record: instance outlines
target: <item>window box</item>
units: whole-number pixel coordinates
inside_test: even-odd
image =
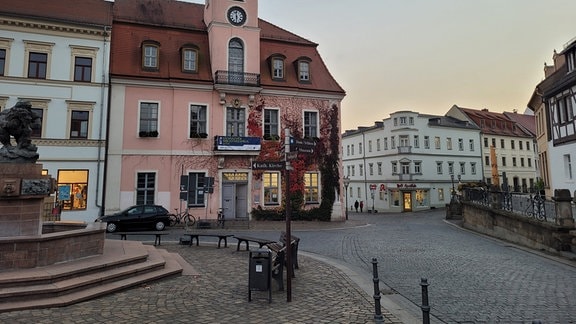
[[[191,136],[191,138],[207,138],[208,134],[206,133],[192,133]]]
[[[139,133],[139,137],[158,137],[159,134],[158,131],[140,131]]]

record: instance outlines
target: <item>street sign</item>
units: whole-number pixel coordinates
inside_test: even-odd
[[[370,186],[370,190],[376,190],[377,186],[376,184],[371,184]]]
[[[298,157],[298,153],[297,151],[294,151],[286,153],[286,159],[289,161],[296,160]]]
[[[253,161],[252,164],[252,169],[255,170],[282,170],[284,169],[286,165],[285,161]]]
[[[290,150],[293,151],[301,153],[314,153],[314,149],[317,143],[313,140],[305,139],[297,139],[293,137],[290,137]]]

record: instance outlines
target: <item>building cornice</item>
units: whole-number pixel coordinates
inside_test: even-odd
[[[36,33],[42,32],[46,34],[55,34],[59,33],[72,34],[78,38],[89,38],[102,39],[102,37],[109,37],[110,31],[110,26],[99,26],[97,25],[85,26],[75,23],[69,23],[69,24],[36,20],[31,20],[0,15],[0,26],[5,30],[10,30],[14,31],[27,32],[32,29]]]
[[[82,139],[47,139],[41,138],[43,139],[32,139],[32,143],[38,146],[51,146],[72,147],[103,147],[106,141],[104,140]]]

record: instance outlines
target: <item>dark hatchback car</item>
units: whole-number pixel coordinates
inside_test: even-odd
[[[154,230],[161,231],[165,229],[170,223],[168,210],[163,207],[158,205],[135,205],[117,213],[100,217],[95,221],[107,223],[106,230],[110,233],[118,231],[145,230]]]

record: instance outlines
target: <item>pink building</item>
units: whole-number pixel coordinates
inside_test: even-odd
[[[110,69],[111,87],[104,205],[106,214],[135,204],[148,203],[160,204],[171,210],[189,208],[191,213],[200,218],[215,219],[219,208],[223,209],[226,219],[248,219],[253,209],[268,209],[282,207],[285,185],[284,172],[280,170],[252,170],[253,161],[283,161],[284,130],[288,128],[294,138],[316,141],[314,153],[298,153],[291,176],[291,191],[301,191],[305,209],[329,205],[332,219],[341,219],[344,211],[341,205],[340,108],[345,92],[332,77],[319,54],[316,44],[258,18],[258,1],[207,0],[205,5],[168,0],[115,0]],[[209,188],[210,178],[214,179],[213,189]]]

